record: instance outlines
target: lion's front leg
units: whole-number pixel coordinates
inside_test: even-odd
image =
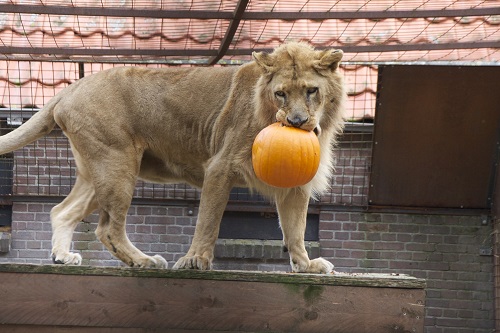
[[[212,268],[212,263],[214,256],[214,248],[218,236],[221,221],[229,196],[232,184],[229,178],[229,173],[225,171],[223,167],[214,166],[209,169],[214,171],[207,171],[203,185],[198,216],[193,240],[188,253],[177,261],[173,268],[176,269],[193,269],[208,270]]]
[[[280,223],[283,233],[284,244],[287,248],[290,256],[290,261],[293,272],[312,273],[328,273],[333,270],[334,265],[328,261],[322,258],[318,258],[310,260],[306,251],[304,242],[304,238],[306,227],[307,212],[310,196],[301,189],[292,189],[284,198],[276,202],[279,215]]]

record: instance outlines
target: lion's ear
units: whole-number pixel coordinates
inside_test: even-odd
[[[343,56],[343,50],[326,50],[319,52],[318,60],[314,61],[314,67],[319,71],[323,71],[328,70],[333,71],[337,69],[341,60]]]
[[[272,72],[272,68],[274,62],[270,54],[263,52],[254,52],[253,51],[252,56],[255,62],[263,69],[267,72]]]

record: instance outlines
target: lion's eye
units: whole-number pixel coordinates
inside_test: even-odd
[[[307,90],[307,94],[310,95],[311,95],[317,92],[318,90],[318,88],[316,87],[311,87],[313,88],[308,88]]]
[[[286,96],[286,93],[283,91],[276,91],[275,94],[276,97],[280,97],[282,98]]]

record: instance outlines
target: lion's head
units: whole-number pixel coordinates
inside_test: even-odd
[[[258,95],[260,99],[259,103],[266,103],[261,107],[268,112],[271,108],[275,114],[275,118],[284,124],[316,132],[319,136],[322,128],[332,133],[336,133],[342,126],[341,106],[344,96],[342,78],[339,74],[337,69],[344,52],[340,50],[317,50],[305,43],[290,42],[278,47],[271,54],[260,52],[254,52],[252,56],[263,72],[258,84]]]

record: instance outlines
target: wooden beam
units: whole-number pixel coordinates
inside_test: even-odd
[[[26,332],[44,332],[70,326],[78,331],[107,328],[117,330],[135,328],[129,332],[157,331],[166,332],[182,332],[192,330],[203,332],[371,332],[423,332],[424,326],[425,281],[402,275],[374,274],[330,274],[326,275],[224,271],[181,271],[120,268],[19,265],[2,264],[0,268],[0,331],[17,329]]]
[[[500,159],[500,123],[498,126],[496,152],[496,160],[493,167],[495,171],[494,179],[492,183],[494,184],[493,190],[491,210],[491,214],[493,226],[493,246],[494,278],[494,293],[495,315],[495,327],[497,332],[500,332],[500,165],[499,167]]]
[[[125,267],[103,267],[81,266],[49,265],[14,264],[0,264],[0,273],[52,274],[67,275],[106,276],[186,279],[200,279],[230,281],[235,281],[304,284],[335,285],[373,287],[391,287],[407,289],[418,289],[427,287],[425,280],[402,274],[348,274],[344,273],[330,274],[311,274],[283,273],[245,271],[215,271],[181,270],[137,269]]]

